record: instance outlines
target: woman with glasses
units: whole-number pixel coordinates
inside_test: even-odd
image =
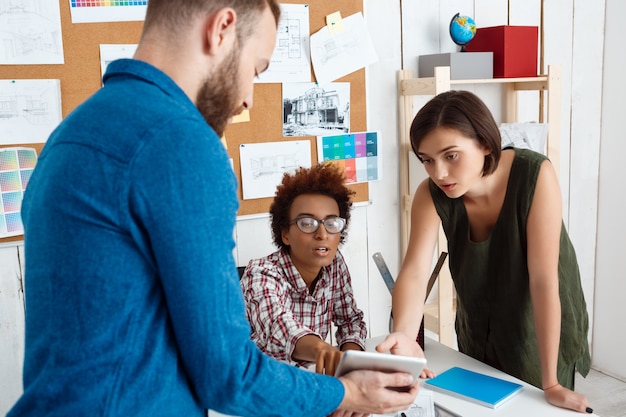
[[[277,251],[263,258],[250,261],[241,279],[241,285],[247,305],[247,316],[252,328],[251,336],[259,348],[276,359],[306,368],[314,363],[316,372],[333,375],[343,351],[351,349],[364,350],[366,328],[362,312],[357,306],[353,295],[350,275],[345,261],[338,248],[347,236],[346,230],[350,217],[352,191],[344,185],[345,179],[341,170],[328,162],[308,169],[300,168],[293,174],[285,174],[270,208],[272,234]],[[325,342],[332,323],[335,327],[337,347]]]

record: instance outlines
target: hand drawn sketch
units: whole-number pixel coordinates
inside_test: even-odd
[[[11,144],[28,144],[45,142],[52,131],[62,121],[61,103],[60,80],[51,79],[49,80],[0,80],[0,144],[4,145]]]
[[[350,83],[342,82],[338,83],[330,83],[326,85],[319,85],[315,83],[283,83],[283,136],[315,136],[347,133],[350,129]]]
[[[305,82],[311,82],[311,70],[309,46],[309,6],[305,4],[281,4],[281,15],[277,30],[277,36],[276,45],[272,55],[269,67],[266,71],[260,74],[255,82],[262,83]]]
[[[276,186],[280,183],[285,172],[294,172],[298,167],[311,167],[311,145],[309,141],[291,141],[289,142],[269,142],[246,144],[240,144],[240,160],[243,196],[243,200],[275,196]]]
[[[310,36],[311,59],[316,79],[320,83],[328,83],[360,69],[378,60],[377,55],[365,23],[362,13],[358,12],[343,19],[344,30],[332,35],[327,26]]]
[[[6,0],[0,2],[0,64],[64,64],[60,11],[59,1],[41,0]]]

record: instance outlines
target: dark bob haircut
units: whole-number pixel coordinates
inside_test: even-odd
[[[340,236],[340,244],[344,242],[347,235],[346,231],[350,220],[350,211],[352,206],[351,197],[355,192],[345,186],[345,177],[343,171],[335,164],[328,162],[314,165],[310,168],[299,168],[293,174],[285,173],[281,183],[277,188],[275,197],[270,207],[271,225],[273,241],[276,246],[282,250],[288,247],[282,242],[282,231],[290,228],[290,209],[295,198],[303,194],[316,194],[331,197],[336,201],[339,209],[339,216],[346,220],[346,225]]]
[[[410,130],[410,140],[413,151],[419,158],[418,151],[421,140],[435,129],[440,127],[454,129],[466,137],[474,139],[481,145],[490,152],[485,158],[483,169],[483,176],[489,175],[494,172],[498,165],[501,154],[501,137],[499,129],[491,113],[483,101],[474,94],[468,91],[453,91],[438,94],[419,110],[412,123]]]

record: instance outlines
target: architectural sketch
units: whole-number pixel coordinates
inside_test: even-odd
[[[307,4],[281,4],[281,15],[277,30],[276,46],[273,52],[268,70],[260,74],[255,82],[262,83],[305,82],[311,82],[311,67],[309,47],[309,8]]]
[[[310,47],[311,59],[316,79],[319,83],[326,83],[331,82],[377,61],[377,55],[363,18],[363,14],[359,12],[343,19],[344,30],[332,35],[326,26],[310,36]]]
[[[14,144],[37,143],[45,142],[52,131],[61,121],[60,80],[0,80],[0,144]]]
[[[298,167],[311,167],[311,143],[305,139],[304,141],[267,142],[241,144],[239,148],[243,198],[248,199],[271,197],[275,194],[276,186],[280,183],[285,172],[294,172]]]
[[[347,133],[350,129],[350,90],[349,83],[332,83],[325,86],[320,86],[315,83],[302,83],[298,84],[283,84],[283,136],[315,136]]]
[[[250,166],[253,177],[256,178],[266,175],[281,175],[287,171],[292,171],[306,163],[310,163],[310,157],[308,161],[302,161],[297,153],[288,153],[286,154],[279,154],[255,157],[250,159]]]
[[[47,0],[0,0],[0,64],[64,64],[59,2]]]

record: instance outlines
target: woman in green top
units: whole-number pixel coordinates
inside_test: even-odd
[[[574,373],[588,374],[590,360],[587,338],[588,319],[575,252],[563,224],[559,183],[552,165],[544,155],[529,150],[510,148],[501,150],[501,136],[492,115],[484,103],[474,94],[466,91],[450,91],[436,96],[419,111],[411,125],[410,136],[413,150],[430,176],[418,186],[412,204],[410,239],[406,255],[393,292],[394,333],[379,346],[379,350],[424,356],[415,340],[423,313],[423,304],[414,301],[424,299],[440,222],[447,237],[450,269],[457,292],[456,332],[460,351],[544,390],[547,401],[554,405],[583,412],[592,412],[584,395],[574,392]],[[422,376],[433,376],[432,371],[426,371]]]

